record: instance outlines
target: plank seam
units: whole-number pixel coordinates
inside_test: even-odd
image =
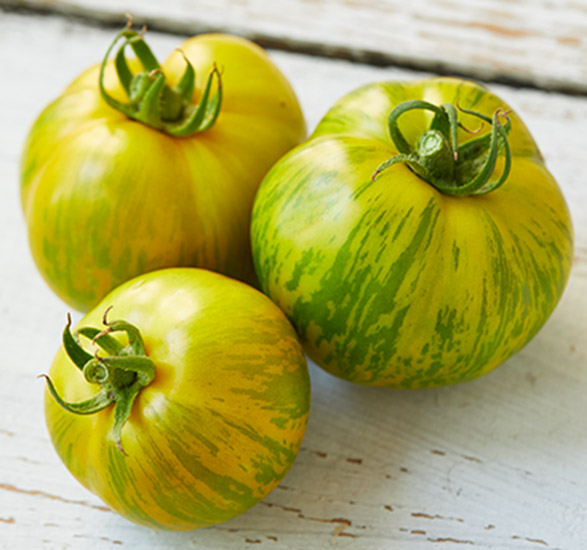
[[[339,60],[375,67],[390,67],[410,71],[430,73],[442,76],[451,76],[480,81],[485,83],[505,85],[514,88],[553,92],[570,96],[587,97],[587,90],[571,83],[564,83],[555,80],[539,83],[523,75],[503,74],[487,66],[478,72],[456,67],[447,62],[436,60],[429,61],[366,49],[324,44],[313,41],[288,38],[278,38],[269,34],[253,32],[230,25],[222,28],[204,23],[183,23],[179,21],[160,18],[156,19],[140,16],[133,17],[136,26],[146,25],[152,31],[183,37],[212,32],[227,32],[248,38],[264,48],[326,59]],[[23,0],[0,0],[0,12],[63,18],[95,28],[120,28],[125,18],[125,13],[111,13],[63,3],[41,5]]]

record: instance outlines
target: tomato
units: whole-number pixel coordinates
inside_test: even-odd
[[[83,73],[40,115],[31,130],[22,155],[22,201],[32,255],[43,277],[59,296],[77,310],[86,311],[97,303],[108,291],[136,275],[163,267],[194,266],[207,268],[254,283],[249,237],[250,212],[257,187],[270,166],[282,155],[305,138],[305,123],[297,99],[289,83],[262,49],[245,39],[212,33],[188,39],[160,67],[140,35],[126,28],[117,38],[124,41],[113,60],[105,58],[103,75],[98,64]],[[134,49],[139,60],[126,61],[124,47]]]
[[[183,530],[202,527],[221,522],[240,514],[264,498],[287,473],[299,450],[308,419],[310,387],[305,357],[294,331],[284,314],[262,293],[245,284],[210,271],[192,268],[174,268],[144,274],[118,287],[81,320],[73,335],[68,325],[64,332],[64,343],[50,368],[45,405],[47,426],[55,449],[73,476],[114,510],[131,521],[153,528]]]
[[[447,385],[472,379],[485,374],[521,349],[540,330],[561,296],[571,267],[573,240],[569,212],[557,183],[547,170],[535,142],[517,114],[489,90],[475,83],[449,78],[435,78],[411,83],[391,82],[366,85],[339,100],[323,118],[308,142],[289,153],[273,167],[260,187],[253,210],[252,239],[254,261],[263,290],[282,308],[295,326],[310,357],[330,373],[355,383],[402,388],[416,388]]]

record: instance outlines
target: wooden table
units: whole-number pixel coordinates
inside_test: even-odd
[[[197,548],[321,549],[326,548],[418,550],[587,548],[587,40],[587,1],[538,3],[531,0],[468,2],[372,0],[358,1],[182,0],[117,2],[113,1],[0,1],[0,60],[0,217],[2,221],[0,307],[0,547],[8,549]],[[459,386],[425,391],[403,392],[354,386],[336,379],[310,364],[313,390],[311,419],[301,452],[291,472],[267,499],[240,517],[215,527],[187,533],[154,532],[134,525],[114,514],[70,477],[52,449],[45,427],[42,408],[43,383],[35,375],[46,371],[57,348],[67,309],[48,289],[30,259],[18,196],[19,156],[26,133],[38,112],[84,68],[100,59],[114,32],[103,23],[120,25],[127,10],[151,25],[150,42],[161,58],[178,45],[181,35],[217,29],[241,33],[271,47],[270,54],[296,88],[311,130],[335,99],[363,83],[377,80],[414,79],[431,72],[452,73],[482,79],[521,114],[539,144],[569,203],[576,235],[576,253],[572,274],[562,301],[544,328],[525,349],[487,377]]]

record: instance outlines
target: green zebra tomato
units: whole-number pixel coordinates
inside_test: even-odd
[[[266,172],[277,159],[305,138],[305,122],[293,89],[263,49],[245,39],[219,34],[202,35],[188,39],[160,66],[140,35],[129,29],[123,29],[99,66],[91,67],[71,83],[61,95],[43,111],[32,128],[23,152],[21,195],[32,255],[41,274],[58,296],[77,310],[88,311],[110,290],[136,275],[164,267],[191,266],[207,268],[255,284],[249,238],[250,214],[256,190]],[[137,59],[126,61],[125,49],[133,49]],[[122,43],[113,59],[108,59],[111,48]]]
[[[52,442],[63,462],[75,477],[114,510],[131,521],[153,528],[179,530],[195,529],[227,520],[254,506],[278,484],[294,462],[304,434],[309,413],[310,383],[304,355],[294,330],[285,316],[265,295],[247,285],[209,271],[191,268],[174,268],[145,274],[118,287],[81,320],[73,335],[67,325],[60,348],[49,371],[45,408],[46,421]]]
[[[274,166],[260,187],[252,214],[252,243],[255,266],[263,290],[283,309],[295,326],[310,357],[330,373],[355,383],[402,388],[417,388],[446,385],[473,379],[490,371],[526,345],[547,320],[561,296],[568,277],[572,258],[572,229],[568,210],[557,183],[547,170],[537,146],[516,112],[484,87],[471,82],[448,78],[438,78],[409,83],[391,82],[367,85],[340,99],[321,121],[310,140],[288,154]]]

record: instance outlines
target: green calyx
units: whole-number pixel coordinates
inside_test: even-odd
[[[456,132],[460,128],[470,133],[478,133],[466,129],[458,119],[457,107],[449,103],[438,106],[422,100],[410,100],[400,104],[392,110],[388,122],[390,136],[399,153],[381,164],[372,175],[374,181],[382,171],[397,163],[405,163],[421,178],[443,193],[454,196],[480,195],[494,190],[503,185],[509,174],[511,163],[511,155],[507,139],[511,124],[506,112],[498,109],[491,118],[478,112],[458,107],[459,111],[477,117],[484,123],[490,124],[492,131],[459,145]],[[423,109],[435,113],[430,128],[420,134],[414,146],[409,144],[399,129],[398,122],[399,117],[406,112],[415,109]],[[499,157],[503,152],[504,158],[503,169],[497,177],[492,177]],[[501,119],[506,119],[503,125]]]
[[[71,319],[69,315],[62,339],[64,348],[69,358],[82,373],[87,382],[101,386],[101,390],[93,397],[83,402],[71,403],[62,399],[48,375],[40,375],[46,379],[49,392],[58,404],[71,413],[83,415],[95,414],[114,404],[114,422],[111,433],[114,441],[121,452],[126,455],[121,442],[122,429],[130,415],[133,403],[142,389],[153,381],[155,374],[155,366],[152,360],[147,356],[141,334],[135,326],[125,321],[120,320],[108,322],[106,317],[110,308],[104,314],[103,322],[107,329],[101,330],[91,327],[81,327],[74,336],[71,331]],[[87,352],[79,343],[77,336],[84,336],[100,347],[107,355],[99,356],[97,352],[93,355]],[[129,343],[125,346],[109,334],[113,332],[125,332]]]
[[[195,87],[195,70],[185,55],[186,67],[179,84],[172,88],[167,85],[165,77],[157,60],[143,38],[144,32],[138,33],[130,29],[132,23],[129,19],[129,24],[119,32],[108,49],[101,65],[99,77],[99,88],[102,96],[106,103],[132,119],[158,130],[176,137],[185,137],[208,129],[216,122],[222,102],[222,85],[220,72],[214,64],[210,72],[198,104],[192,104],[192,98]],[[111,96],[104,87],[104,74],[111,52],[119,41],[123,40],[114,58],[114,65],[119,80],[129,99],[128,103],[121,102]],[[125,54],[127,45],[131,48],[145,71],[135,74],[131,72]],[[217,91],[211,93],[215,82]]]

